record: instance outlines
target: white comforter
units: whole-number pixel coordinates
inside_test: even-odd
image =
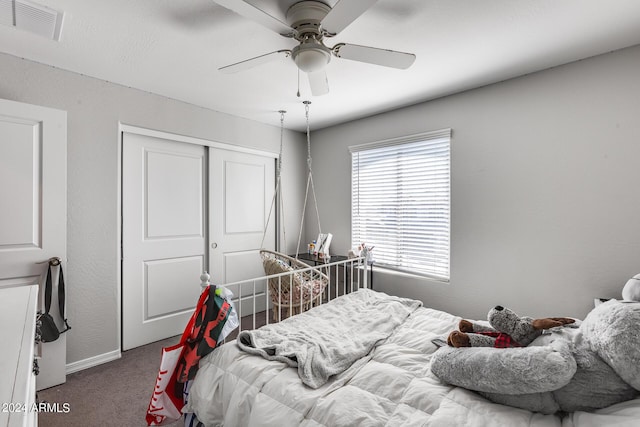
[[[395,330],[418,307],[422,305],[419,301],[391,296],[367,289],[363,289],[358,292],[351,293],[307,312],[291,317],[279,323],[270,324],[255,330],[241,331],[236,342],[242,350],[268,359],[281,361],[290,366],[298,368],[298,374],[303,383],[313,388],[318,388],[327,382],[329,378],[343,372],[360,359],[368,355],[377,344],[387,339]]]
[[[199,420],[207,426],[350,426],[495,426],[516,427],[520,426],[545,427],[640,426],[640,399],[620,404],[592,413],[573,413],[563,419],[556,416],[538,414],[489,402],[476,394],[467,390],[442,384],[429,370],[430,356],[438,349],[430,340],[444,335],[456,328],[460,318],[440,311],[421,307],[416,309],[388,338],[367,355],[317,389],[308,388],[301,382],[296,369],[278,361],[272,361],[242,352],[234,342],[225,344],[202,360],[199,371],[191,387],[186,412],[195,412]],[[348,322],[348,315],[339,321]]]

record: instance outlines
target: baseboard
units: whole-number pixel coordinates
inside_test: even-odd
[[[115,350],[110,352],[102,354],[78,361],[70,363],[66,365],[66,375],[86,369],[121,358],[121,350]]]

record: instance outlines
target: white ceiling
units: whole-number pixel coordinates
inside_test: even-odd
[[[640,0],[397,0],[380,0],[338,35],[327,42],[329,46],[344,42],[414,53],[418,58],[409,70],[399,70],[334,58],[327,68],[330,90],[328,95],[312,98],[304,73],[300,81],[301,98],[296,97],[298,70],[289,58],[228,76],[217,71],[219,67],[280,49],[291,49],[296,43],[209,0],[36,0],[40,4],[65,12],[61,41],[57,42],[0,24],[0,51],[20,57],[230,114],[274,125],[281,123],[277,110],[286,109],[285,126],[290,129],[305,130],[303,100],[311,100],[310,115],[313,130],[484,85],[640,43]],[[262,0],[270,9],[281,14],[296,0]]]

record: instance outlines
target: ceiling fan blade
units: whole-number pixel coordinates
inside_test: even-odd
[[[241,0],[213,0],[218,4],[262,25],[267,28],[279,34],[286,36],[291,36],[293,33],[293,29],[286,23],[270,15],[266,12],[251,4]]]
[[[311,73],[307,73],[312,95],[315,96],[319,96],[327,94],[329,91],[327,76],[325,70],[313,72]]]
[[[389,67],[401,69],[406,69],[412,65],[416,57],[414,54],[406,53],[390,50],[350,44],[341,44],[336,45],[333,49],[333,53],[340,58],[363,62]]]
[[[374,4],[378,0],[339,0],[334,7],[330,10],[321,23],[323,29],[333,35],[339,33],[361,15]]]
[[[222,73],[230,74],[246,70],[265,63],[270,62],[279,58],[286,58],[290,56],[291,52],[290,50],[280,50],[273,52],[269,53],[256,57],[252,58],[236,63],[232,64],[219,68]]]

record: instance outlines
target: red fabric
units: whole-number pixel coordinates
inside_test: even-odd
[[[178,383],[183,383],[194,378],[198,369],[200,359],[208,354],[216,348],[218,339],[225,324],[231,307],[227,301],[215,293],[215,287],[211,287],[209,291],[209,295],[203,306],[198,312],[194,327],[185,344],[185,348],[178,364],[178,374],[177,379]]]
[[[196,307],[184,331],[179,343],[173,346],[163,348],[161,362],[155,385],[145,418],[148,426],[159,426],[174,422],[182,416],[181,411],[184,405],[183,392],[183,385],[179,381],[184,363],[185,353],[189,352],[189,339],[195,331],[202,327],[204,321],[206,326],[206,321],[204,313],[210,293],[214,296],[215,288],[208,286],[201,294]],[[196,357],[195,352],[192,357],[189,353],[190,359]]]
[[[502,348],[519,347],[523,347],[514,340],[507,334],[499,332],[492,332],[486,331],[488,332],[477,332],[480,334],[496,338],[494,345],[495,348]]]

